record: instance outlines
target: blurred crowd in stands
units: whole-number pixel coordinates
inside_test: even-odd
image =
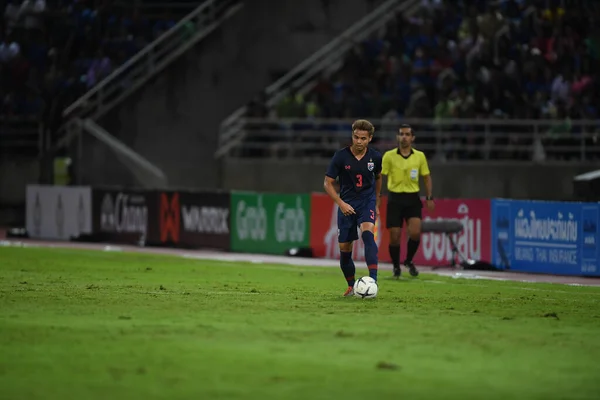
[[[43,120],[47,128],[54,128],[62,122],[61,114],[64,109],[146,45],[174,25],[177,20],[197,6],[197,1],[177,1],[179,7],[170,7],[166,1],[67,0],[0,0],[4,12],[0,25],[0,116],[6,118],[26,118]]]
[[[600,144],[597,126],[582,128],[578,121],[598,120],[600,111],[600,0],[423,0],[420,10],[411,17],[400,15],[350,51],[340,69],[330,74],[323,74],[309,92],[291,92],[270,110],[265,104],[266,96],[260,96],[249,104],[247,117],[303,118],[304,122],[286,127],[291,138],[299,131],[317,134],[332,130],[347,138],[348,124],[322,123],[316,128],[310,121],[316,118],[374,118],[394,125],[407,118],[429,120],[418,131],[443,132],[441,153],[438,139],[431,140],[430,147],[446,158],[487,158],[491,151],[495,158],[513,157],[521,145],[538,148],[545,158],[564,158],[561,152],[552,150],[555,145],[580,146],[582,133],[589,152],[600,158],[600,152],[592,149]],[[39,119],[53,132],[62,122],[62,111],[143,47],[172,26],[199,2],[188,0],[189,8],[143,8],[140,4],[170,4],[164,1],[110,0],[0,0],[4,12],[0,24],[0,116]],[[477,126],[466,123],[444,123],[452,118],[467,119],[533,119],[557,122],[544,128],[543,143],[533,143],[530,135],[519,135],[520,131],[534,129],[531,125],[523,128],[497,126],[492,130],[501,134],[492,143],[505,148],[500,153],[487,149]],[[532,151],[521,152],[520,158],[530,159]]]
[[[600,0],[423,0],[421,10],[409,19],[402,14],[362,43],[357,43],[347,56],[341,69],[330,75],[323,75],[306,95],[291,92],[270,111],[257,99],[250,104],[248,116],[259,117],[274,116],[280,118],[376,118],[393,123],[409,118],[426,118],[432,121],[429,129],[455,130],[466,132],[474,130],[467,124],[443,124],[451,118],[486,119],[539,119],[560,121],[547,130],[546,149],[582,131],[571,121],[598,119],[600,110]],[[482,157],[482,152],[458,152],[451,150],[457,143],[445,139],[446,156],[453,158]],[[507,145],[521,145],[519,134],[503,139]],[[599,146],[597,133],[585,140]],[[461,144],[480,145],[461,138]],[[559,153],[549,158],[561,158]],[[504,132],[516,130],[504,128]]]

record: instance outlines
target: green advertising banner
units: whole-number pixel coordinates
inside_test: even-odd
[[[282,254],[290,248],[303,247],[308,247],[310,238],[310,194],[282,194],[239,192],[234,191],[231,195],[231,250],[235,252],[244,252],[270,254]]]

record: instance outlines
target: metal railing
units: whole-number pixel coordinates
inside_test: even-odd
[[[198,1],[175,1],[171,2],[167,1],[161,2],[150,2],[135,0],[121,0],[113,3],[113,7],[128,10],[137,9],[140,13],[142,15],[147,18],[159,18],[167,16],[184,16],[198,6]]]
[[[90,118],[96,120],[105,114],[122,101],[145,84],[150,79],[187,51],[200,40],[216,29],[222,22],[230,17],[243,7],[243,0],[207,0],[182,19],[178,23],[123,64],[63,111],[62,115],[65,121],[56,134],[58,141],[51,143],[47,139],[48,147],[44,149],[44,154],[53,153],[67,146],[81,130],[71,129],[73,120]],[[186,29],[191,25],[193,32],[190,37]]]
[[[222,21],[237,12],[243,5],[240,0],[207,0],[183,18],[174,26],[119,67],[80,98],[64,110],[63,116],[67,118],[76,117],[97,119],[106,113],[131,93],[136,90],[180,55],[186,51],[200,39],[216,29]],[[193,27],[193,33],[188,36],[187,26]]]
[[[168,184],[168,179],[165,173],[157,166],[132,149],[121,141],[115,138],[100,126],[90,119],[82,120],[77,119],[73,122],[82,130],[82,134],[87,133],[112,151],[116,155],[118,160],[135,176],[137,185],[146,188],[166,188]],[[82,146],[80,145],[77,152],[77,183],[82,185],[82,165],[81,161],[82,153]],[[79,138],[81,141],[81,134]]]
[[[0,116],[0,148],[4,152],[15,154],[26,154],[38,156],[41,152],[43,147],[43,126],[39,117],[5,116]]]
[[[298,89],[301,93],[305,93],[313,86],[316,79],[322,72],[336,70],[340,67],[344,56],[356,43],[361,41],[396,17],[398,13],[403,12],[410,15],[421,5],[419,0],[388,0],[345,31],[265,89],[267,97],[266,105],[271,108],[292,89]],[[216,157],[220,157],[228,153],[230,148],[234,147],[240,139],[240,123],[248,109],[244,106],[239,108],[221,123],[219,135],[219,148],[216,153]]]
[[[425,119],[417,119],[397,121],[372,119],[376,129],[373,144],[377,148],[382,151],[393,148],[397,145],[396,136],[400,123],[410,123],[415,133],[414,147],[426,152],[429,158],[440,161],[461,160],[514,160],[526,162],[561,161],[600,161],[600,120],[577,121],[559,120],[448,119],[440,121]],[[338,119],[268,119],[244,118],[240,121],[242,140],[225,155],[232,157],[277,157],[281,158],[330,157],[337,150],[349,144],[352,120]]]
[[[141,10],[164,9],[191,9],[197,6],[198,1],[175,1],[151,2],[135,0],[118,0],[113,3],[113,6],[132,9],[137,8]]]

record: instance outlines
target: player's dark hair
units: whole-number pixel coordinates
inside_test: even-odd
[[[412,127],[408,124],[401,124],[400,129],[399,127],[399,132],[402,129],[410,129],[411,134],[414,135],[414,132]]]
[[[352,132],[354,132],[357,130],[363,130],[368,132],[369,136],[373,136],[375,129],[373,124],[367,120],[361,119],[354,121],[352,125]]]

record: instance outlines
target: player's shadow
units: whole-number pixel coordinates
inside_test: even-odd
[[[408,282],[419,281],[419,277],[405,276],[403,275],[398,278],[392,276],[382,277],[378,278],[381,280],[385,280],[387,282],[393,282],[395,281],[400,283],[404,282]]]

